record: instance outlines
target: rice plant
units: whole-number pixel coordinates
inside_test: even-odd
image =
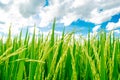
[[[52,28],[52,33],[50,34],[44,38],[42,33],[40,37],[36,37],[35,34],[35,29],[34,27],[34,32],[32,37],[32,41],[31,38],[29,34],[29,31],[27,29],[26,35],[24,39],[22,39],[22,29],[20,33],[20,34],[12,39],[11,38],[11,29],[9,29],[9,33],[6,41],[3,41],[3,38],[0,39],[0,80],[120,80],[120,38],[116,36],[115,37],[113,33],[106,34],[106,32],[102,31],[99,32],[97,36],[90,36],[90,31],[88,34],[88,39],[87,37],[86,39],[81,36],[80,35],[79,39],[75,39],[74,32],[68,33],[65,34],[65,29],[63,30],[62,37],[60,38],[56,37],[54,32],[55,30],[55,20],[54,20]]]

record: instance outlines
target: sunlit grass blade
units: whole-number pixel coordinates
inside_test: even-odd
[[[101,47],[100,52],[101,50],[100,55],[100,66],[101,64],[100,69],[100,80],[106,80],[106,63],[105,59],[106,57],[105,56],[106,52],[105,54],[106,51],[105,50],[107,49],[104,49],[103,45],[105,45],[105,48],[106,48],[107,45],[105,43],[105,35],[103,31],[102,30],[100,37],[101,37],[100,40],[100,47],[101,45],[100,49]]]
[[[52,30],[50,42],[49,45],[50,43],[49,47],[52,48],[54,45],[54,37],[55,25],[56,20],[55,18],[52,26]],[[51,63],[53,58],[54,53],[54,49],[53,51],[52,49],[49,55],[47,62],[48,61],[47,69],[48,67],[48,72],[50,72]]]
[[[34,26],[34,32],[33,33],[31,46],[33,46],[31,48],[30,59],[35,59],[35,54],[36,56],[35,49],[35,37],[36,39],[35,34],[36,36],[35,31],[35,27],[37,26]],[[29,67],[29,80],[34,80],[35,71],[36,67],[36,63],[30,62]]]

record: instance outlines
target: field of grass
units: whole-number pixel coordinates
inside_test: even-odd
[[[52,33],[47,36],[43,39],[44,35],[39,36],[41,37],[36,37],[35,35],[35,31],[34,29],[34,33],[31,38],[28,31],[27,31],[24,39],[22,39],[22,31],[21,31],[19,36],[17,36],[12,39],[11,38],[11,30],[9,30],[9,34],[6,41],[3,41],[3,38],[0,39],[0,80],[120,80],[120,38],[119,38],[115,36],[111,33],[107,34],[103,31],[102,31],[95,37],[94,35],[92,38],[88,32],[88,39],[83,39],[81,35],[77,40],[74,36],[74,32],[73,32],[66,34],[65,34],[63,30],[62,37],[60,38],[55,36],[54,30],[55,26],[55,22],[54,20],[53,26]]]

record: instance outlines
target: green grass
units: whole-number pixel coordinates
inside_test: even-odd
[[[26,35],[24,39],[22,39],[22,30],[19,35],[20,36],[17,36],[12,39],[11,38],[11,31],[9,28],[9,33],[7,38],[4,42],[2,37],[0,40],[0,80],[120,80],[120,38],[113,35],[115,34],[111,33],[107,34],[103,31],[99,32],[97,36],[95,36],[91,37],[89,32],[88,34],[88,38],[87,40],[81,36],[77,40],[75,37],[73,32],[65,34],[65,29],[63,30],[62,37],[60,38],[55,36],[54,30],[55,28],[55,21],[54,19],[52,33],[45,37],[42,33],[40,37],[35,37],[35,29],[34,27],[34,32],[32,38],[30,36],[28,31],[27,29]]]

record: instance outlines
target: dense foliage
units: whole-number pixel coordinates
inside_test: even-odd
[[[107,36],[106,33],[102,31],[96,36],[90,37],[90,35],[88,32],[88,39],[84,39],[81,35],[77,40],[74,36],[74,32],[73,32],[66,34],[65,34],[63,30],[62,37],[60,38],[55,36],[54,30],[55,26],[55,22],[54,20],[53,26],[52,33],[47,36],[45,37],[47,38],[42,37],[45,35],[41,35],[40,37],[36,37],[35,34],[35,29],[32,38],[30,36],[28,31],[27,30],[25,39],[22,39],[22,31],[21,31],[19,36],[14,37],[14,39],[11,39],[11,30],[9,30],[9,34],[7,40],[3,42],[3,38],[0,39],[0,80],[120,80],[120,38],[116,37],[111,33],[110,32]]]

